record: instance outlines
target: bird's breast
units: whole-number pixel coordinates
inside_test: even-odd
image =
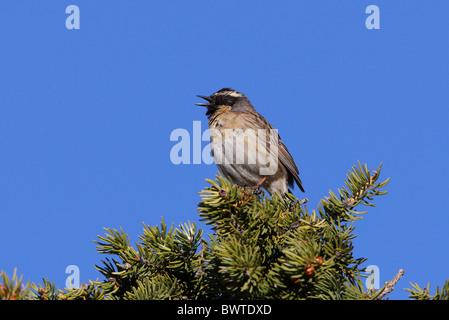
[[[237,117],[237,115],[233,112],[231,112],[231,107],[227,106],[218,106],[214,113],[213,114],[209,119],[209,128],[212,129],[218,129],[222,128],[224,129],[228,128],[232,128],[236,121]]]

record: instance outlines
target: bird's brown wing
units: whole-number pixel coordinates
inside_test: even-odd
[[[299,171],[295,163],[293,158],[289,152],[287,148],[283,143],[279,135],[276,130],[277,137],[277,141],[273,141],[271,138],[270,145],[272,145],[277,142],[278,146],[278,159],[284,166],[287,170],[288,175],[287,180],[288,186],[294,188],[294,180],[301,191],[305,192],[303,187],[302,182],[299,177]],[[270,123],[264,118],[259,114],[257,114],[265,125],[265,128],[274,129]],[[267,134],[267,140],[270,139],[270,134]]]
[[[279,136],[279,159],[281,163],[285,166],[288,172],[288,177],[287,181],[289,186],[293,187],[294,184],[293,179],[295,180],[299,188],[302,192],[305,192],[304,187],[303,189],[302,183],[299,177],[299,171],[292,157],[287,148],[282,142]]]

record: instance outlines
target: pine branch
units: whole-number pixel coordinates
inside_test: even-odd
[[[367,206],[375,206],[372,202],[374,196],[383,195],[388,192],[379,190],[389,183],[389,178],[382,182],[376,182],[379,178],[382,165],[382,162],[376,171],[368,170],[367,165],[362,165],[359,161],[358,166],[354,166],[349,172],[345,181],[345,186],[338,190],[339,197],[330,190],[330,196],[323,199],[318,209],[322,217],[328,217],[332,219],[342,219],[345,221],[352,221],[362,218],[359,216],[367,211],[361,212],[356,211],[355,207],[360,204]]]
[[[267,196],[263,190],[236,186],[219,174],[201,194],[201,201],[198,205],[199,217],[214,230],[207,240],[203,238],[203,230],[190,222],[169,226],[162,220],[159,226],[143,225],[143,234],[139,236],[139,242],[132,246],[126,232],[122,229],[105,228],[106,233],[95,241],[99,253],[106,256],[96,268],[105,279],[102,281],[92,281],[77,288],[61,290],[48,280],[44,279],[43,285],[23,286],[14,273],[12,281],[2,272],[3,285],[0,285],[0,298],[13,298],[51,300],[160,299],[370,299],[381,299],[391,292],[402,275],[403,269],[379,290],[365,292],[363,285],[361,264],[367,259],[354,256],[355,221],[362,218],[358,205],[374,206],[373,197],[388,193],[384,189],[389,180],[379,182],[381,165],[375,170],[369,170],[366,164],[359,163],[348,172],[343,187],[336,192],[329,191],[329,195],[320,201],[316,210],[309,211],[306,205],[307,199],[298,200],[293,194]],[[422,289],[416,284],[411,291],[411,299],[448,299],[449,281],[432,296],[428,292],[428,288]]]
[[[0,300],[18,300],[23,299],[27,296],[29,289],[30,285],[29,281],[27,284],[23,284],[23,274],[19,278],[17,275],[17,270],[15,267],[13,274],[11,278],[8,277],[5,272],[1,271],[0,274],[0,279],[3,281],[0,284]]]
[[[394,288],[396,284],[404,274],[406,272],[402,269],[400,269],[393,279],[387,282],[385,286],[377,292],[376,297],[377,300],[381,300],[381,299],[392,291],[393,291]]]
[[[404,289],[409,292],[410,292],[409,298],[411,299],[418,300],[449,300],[449,280],[446,280],[444,284],[441,288],[441,290],[439,286],[436,287],[436,291],[434,295],[430,294],[430,286],[429,282],[425,288],[421,288],[418,284],[415,284],[411,283],[413,289]]]

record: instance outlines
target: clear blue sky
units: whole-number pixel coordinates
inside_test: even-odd
[[[28,280],[39,282],[44,276],[64,288],[67,265],[79,265],[82,282],[102,277],[94,267],[103,257],[97,253],[93,242],[105,227],[124,228],[134,244],[144,224],[159,225],[162,215],[169,224],[199,220],[196,208],[200,192],[217,172],[215,165],[198,164],[174,165],[170,160],[170,150],[176,143],[169,140],[172,130],[183,128],[192,133],[193,121],[202,121],[202,131],[208,127],[203,108],[195,106],[197,94],[208,95],[223,87],[231,87],[247,94],[259,112],[276,127],[297,163],[309,202],[308,209],[315,208],[321,198],[342,185],[348,169],[360,160],[374,169],[383,161],[382,179],[391,178],[388,195],[375,199],[376,206],[356,224],[355,256],[368,258],[367,264],[379,265],[381,283],[391,279],[401,267],[406,272],[390,298],[406,299],[409,282],[431,283],[431,292],[449,278],[447,183],[449,179],[449,107],[449,54],[448,1],[282,1],[157,1],[25,1],[0,1],[0,269],[12,274],[14,268]],[[80,8],[80,30],[67,30],[65,8],[73,3]],[[380,12],[380,30],[368,30],[365,26],[366,6],[378,5]]]

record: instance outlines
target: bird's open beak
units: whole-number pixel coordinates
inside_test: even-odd
[[[211,105],[210,104],[213,100],[213,99],[207,96],[196,95],[199,97],[208,101],[210,103],[196,103],[196,105],[201,106],[207,107]]]

